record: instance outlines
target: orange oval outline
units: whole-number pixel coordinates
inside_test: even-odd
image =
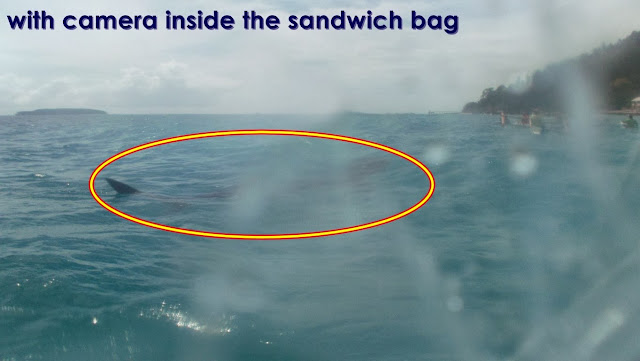
[[[435,180],[429,169],[419,161],[408,154],[387,146],[366,140],[340,135],[310,131],[288,130],[254,129],[247,130],[230,130],[190,134],[163,139],[139,145],[119,153],[102,162],[92,173],[89,179],[89,189],[93,198],[104,208],[114,214],[132,222],[160,230],[196,236],[227,239],[264,240],[274,240],[308,238],[336,235],[359,231],[383,225],[395,221],[412,213],[424,205],[431,197],[435,188]],[[424,172],[429,180],[429,189],[423,198],[411,207],[393,215],[376,221],[349,227],[321,231],[300,233],[266,234],[244,234],[208,232],[175,227],[149,221],[129,215],[111,206],[99,197],[95,189],[95,181],[98,174],[107,166],[117,160],[133,153],[160,145],[194,139],[230,136],[238,135],[274,135],[297,136],[336,140],[363,145],[385,151],[405,159],[414,164]]]

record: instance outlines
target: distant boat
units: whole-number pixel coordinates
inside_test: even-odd
[[[631,119],[624,120],[620,122],[623,127],[626,128],[637,128],[638,126],[638,125],[637,121],[631,118]]]
[[[540,135],[542,133],[543,129],[542,127],[538,126],[531,126],[531,132],[536,135]]]

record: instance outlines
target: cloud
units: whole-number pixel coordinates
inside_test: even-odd
[[[87,79],[78,75],[71,75],[60,77],[53,77],[45,81],[38,81],[30,77],[25,77],[14,74],[0,75],[1,91],[8,96],[0,101],[0,106],[7,108],[18,105],[23,108],[44,107],[90,107],[103,108],[113,112],[128,112],[131,108],[143,112],[188,112],[198,109],[213,111],[223,93],[235,87],[232,80],[190,69],[186,64],[170,61],[148,69],[133,67],[123,69],[103,78]]]
[[[125,109],[145,109],[148,113],[155,110],[168,111],[175,110],[182,112],[192,109],[204,109],[211,110],[219,101],[220,95],[235,85],[233,81],[199,69],[191,69],[187,64],[171,61],[162,63],[151,69],[143,69],[135,67],[126,68],[121,71],[119,77],[109,80],[98,86],[93,86],[89,91],[94,94],[103,94],[104,99],[108,99],[110,103],[103,106],[111,108],[116,105]]]

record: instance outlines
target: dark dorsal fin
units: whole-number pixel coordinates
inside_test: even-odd
[[[129,194],[140,193],[140,191],[128,185],[110,178],[106,178],[106,180],[109,184],[117,193],[122,194]]]

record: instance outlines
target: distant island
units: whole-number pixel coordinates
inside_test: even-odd
[[[501,111],[512,114],[528,113],[535,109],[548,113],[565,113],[567,105],[566,98],[567,87],[565,83],[573,80],[575,74],[581,74],[589,84],[598,91],[598,104],[592,104],[596,109],[631,113],[640,111],[640,32],[636,31],[615,44],[603,45],[587,54],[550,65],[536,72],[522,84],[502,85],[496,88],[486,88],[478,101],[467,103],[462,111],[466,113],[497,113]]]
[[[92,115],[107,114],[105,111],[92,109],[74,108],[56,108],[52,109],[39,109],[31,111],[20,111],[15,114],[17,116],[46,115]]]

